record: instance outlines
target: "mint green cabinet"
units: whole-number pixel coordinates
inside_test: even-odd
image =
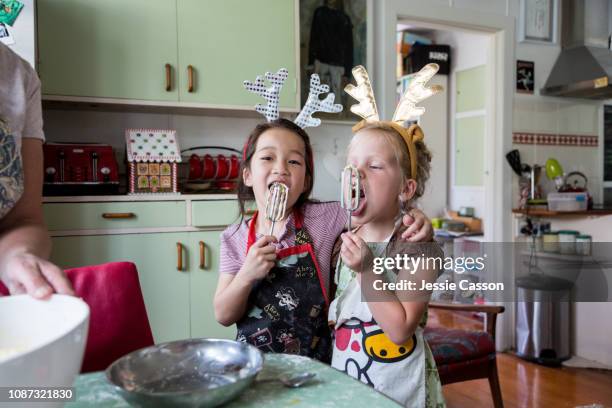
[[[121,98],[144,100],[173,101],[178,100],[178,91],[175,85],[166,91],[166,64],[176,69],[178,60],[177,49],[176,0],[37,0],[38,70],[41,78],[43,94],[86,97]]]
[[[243,80],[253,80],[258,75],[284,67],[290,71],[281,95],[280,107],[298,109],[297,70],[297,1],[291,0],[38,0],[38,38],[39,58],[38,67],[44,95],[80,97],[158,101],[178,105],[214,107],[250,107],[264,100],[244,90]],[[166,90],[166,65],[170,71],[169,88]]]
[[[130,261],[137,265],[140,282],[150,322],[156,343],[192,337],[211,337],[232,338],[236,335],[233,327],[227,328],[218,324],[214,317],[212,302],[218,276],[219,237],[220,231],[157,233],[58,237],[53,237],[53,250],[51,260],[64,268],[118,261]],[[200,269],[200,242],[202,242],[204,253],[204,266]],[[182,269],[177,271],[180,252]],[[177,249],[177,244],[181,244],[181,251]]]
[[[288,68],[289,74],[281,93],[280,106],[287,108],[297,108],[297,101],[296,28],[295,24],[296,2],[292,0],[177,0],[178,19],[179,93],[181,101],[212,104],[252,106],[263,101],[260,96],[244,91],[243,80],[254,81],[257,75],[261,75],[267,71],[275,72],[282,67]],[[189,66],[192,66],[193,90],[189,92]]]

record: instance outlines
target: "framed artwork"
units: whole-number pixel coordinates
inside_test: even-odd
[[[525,61],[517,60],[516,83],[516,90],[518,93],[533,94],[534,92],[534,62],[530,61]]]
[[[8,27],[4,23],[0,23],[0,42],[5,43],[3,44],[10,45],[14,43],[14,42],[13,38],[10,32]]]
[[[523,42],[531,42],[545,44],[557,44],[558,0],[520,0],[519,40]]]
[[[299,0],[300,14],[300,77],[301,103],[304,104],[308,97],[310,76],[313,72],[319,74],[321,82],[330,86],[330,91],[336,95],[335,102],[343,105],[343,111],[337,114],[319,113],[314,115],[324,120],[343,121],[357,121],[358,117],[351,113],[349,109],[356,102],[343,91],[345,85],[352,81],[351,69],[357,65],[364,65],[372,76],[372,43],[373,39],[372,18],[373,0]]]

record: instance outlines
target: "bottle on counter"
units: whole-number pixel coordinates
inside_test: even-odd
[[[559,252],[559,236],[558,232],[549,231],[542,234],[542,250],[546,252],[557,253]]]
[[[578,255],[589,256],[591,255],[592,237],[589,235],[580,235],[576,236],[576,252]]]
[[[559,240],[559,245],[560,253],[565,254],[576,254],[576,239],[579,234],[579,231],[569,230],[562,230],[558,232]]]

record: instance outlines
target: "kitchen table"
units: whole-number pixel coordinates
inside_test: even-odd
[[[270,406],[315,407],[319,408],[330,407],[375,407],[379,408],[400,406],[393,401],[372,388],[322,363],[306,357],[283,354],[266,354],[263,371],[259,374],[258,379],[276,378],[280,375],[302,373],[307,371],[316,373],[316,378],[305,386],[295,389],[290,389],[277,382],[256,382],[236,399],[223,407],[263,407]],[[76,401],[66,404],[66,408],[96,407],[105,408],[124,408],[129,406],[107,381],[103,371],[80,375],[75,382]]]

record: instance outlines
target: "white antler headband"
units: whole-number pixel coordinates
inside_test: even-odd
[[[318,74],[312,74],[310,81],[310,89],[308,98],[302,110],[293,122],[302,128],[320,126],[321,120],[317,118],[313,118],[312,115],[317,112],[338,113],[343,109],[341,104],[334,104],[335,95],[330,92],[324,100],[319,99],[320,94],[329,92],[329,85],[321,84]],[[287,69],[281,68],[276,74],[266,73],[265,77],[272,85],[267,89],[261,76],[257,77],[255,83],[248,81],[244,81],[245,88],[250,91],[265,98],[268,103],[264,106],[258,103],[255,110],[266,117],[267,121],[272,121],[279,118],[279,96],[282,86],[288,75]]]
[[[416,180],[417,172],[417,156],[415,146],[415,142],[423,140],[424,135],[419,125],[412,125],[408,128],[403,127],[406,120],[415,119],[424,114],[425,108],[415,106],[421,101],[441,91],[443,87],[436,85],[426,88],[426,84],[435,74],[440,67],[436,64],[427,64],[424,68],[409,77],[409,85],[402,96],[394,114],[392,121],[380,121],[372,88],[367,72],[363,66],[353,68],[352,73],[356,80],[357,86],[350,84],[345,87],[345,91],[360,103],[350,107],[353,113],[364,119],[353,127],[353,132],[357,132],[369,123],[381,122],[392,127],[402,136],[409,150],[411,169],[411,177]]]

